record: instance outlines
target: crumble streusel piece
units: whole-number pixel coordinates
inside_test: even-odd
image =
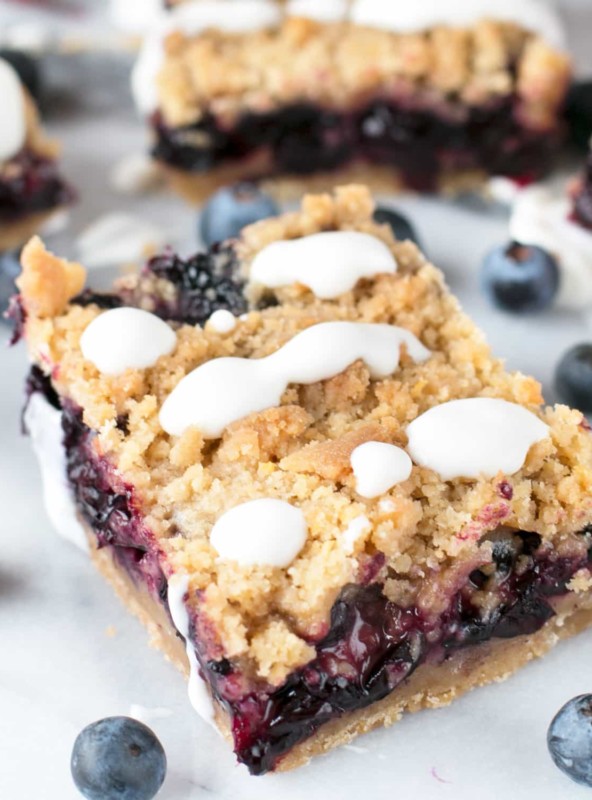
[[[156,643],[190,676],[190,697],[196,709],[229,736],[238,757],[254,774],[293,767],[374,727],[392,723],[405,711],[444,704],[477,685],[500,679],[592,621],[592,437],[582,414],[562,406],[546,409],[536,380],[507,372],[448,291],[440,274],[411,242],[394,241],[389,228],[372,222],[373,204],[366,189],[352,186],[303,200],[302,210],[250,226],[240,237],[185,262],[170,254],[151,261],[139,275],[125,278],[109,295],[81,292],[82,267],[52,257],[36,239],[25,248],[20,286],[27,344],[33,361],[25,420],[43,460],[43,433],[63,426],[61,458],[68,524],[77,523],[94,559],[130,608],[145,621]],[[239,309],[233,326],[209,322],[227,295],[199,289],[204,272],[241,292],[250,310]],[[311,259],[326,276],[321,285],[306,267]]]
[[[57,146],[47,139],[41,129],[35,105],[12,66],[0,57],[0,94],[2,105],[0,118],[0,251],[16,248],[30,237],[54,212],[72,203],[73,195],[71,190],[58,175],[56,166]]]
[[[182,5],[170,14],[162,30],[147,39],[134,71],[133,86],[139,110],[149,118],[154,137],[153,155],[168,173],[173,185],[190,200],[199,202],[218,186],[242,179],[268,179],[280,195],[294,195],[304,187],[324,189],[345,180],[368,183],[378,190],[460,191],[480,185],[486,175],[506,175],[527,183],[544,173],[551,164],[562,134],[561,109],[570,78],[570,61],[560,47],[561,27],[548,7],[533,0],[497,3],[471,2],[461,14],[457,5],[415,2],[406,9],[373,0],[359,0],[343,5],[343,13],[313,18],[313,3],[290,3],[285,10],[270,0],[238,0],[229,15],[223,3],[201,1]]]

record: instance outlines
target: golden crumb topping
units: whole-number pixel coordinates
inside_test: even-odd
[[[397,33],[343,23],[323,23],[301,18],[288,18],[279,28],[233,35],[211,29],[192,37],[176,31],[166,40],[166,58],[158,78],[159,105],[166,123],[174,127],[198,122],[204,114],[213,114],[226,125],[243,112],[264,113],[286,104],[307,102],[338,109],[361,105],[376,96],[435,107],[458,114],[458,101],[473,106],[516,94],[520,100],[520,115],[526,125],[544,129],[553,125],[570,77],[570,60],[539,37],[511,24],[485,20],[468,29],[438,27],[424,33]]]
[[[130,370],[116,377],[103,376],[80,354],[79,339],[86,326],[102,311],[96,306],[64,305],[78,286],[81,269],[44,252],[37,241],[26,249],[20,283],[27,319],[27,339],[33,359],[51,376],[56,389],[83,409],[85,423],[97,432],[96,447],[136,489],[146,521],[158,541],[165,572],[187,571],[192,590],[200,590],[201,609],[212,622],[220,649],[248,672],[276,685],[313,654],[309,643],[326,631],[331,607],[344,584],[361,580],[376,563],[388,597],[402,604],[418,602],[435,612],[452,588],[491,552],[481,537],[501,525],[536,532],[557,548],[569,547],[575,533],[592,521],[592,439],[580,413],[561,406],[543,409],[540,385],[532,378],[507,372],[448,291],[442,277],[411,242],[394,241],[389,228],[372,222],[372,200],[363,188],[340,187],[334,195],[308,196],[300,211],[247,227],[237,247],[245,274],[254,255],[270,242],[328,230],[353,230],[371,233],[388,244],[399,265],[398,273],[360,281],[355,289],[331,301],[321,301],[300,285],[276,291],[280,305],[247,314],[231,333],[222,335],[208,328],[178,325],[176,349],[147,370]],[[389,378],[375,380],[360,360],[335,377],[309,386],[290,385],[279,405],[231,424],[219,439],[205,441],[199,430],[191,428],[180,437],[169,436],[160,427],[158,414],[163,402],[186,374],[209,359],[225,356],[256,358],[274,352],[306,327],[328,319],[388,323],[411,330],[433,354],[425,363],[417,363],[404,353],[398,370]],[[351,450],[365,441],[384,441],[406,447],[406,425],[428,409],[451,398],[499,397],[525,406],[549,424],[551,436],[532,447],[521,470],[512,476],[444,481],[432,471],[415,466],[409,479],[371,501],[357,495],[350,463]],[[208,538],[219,516],[240,503],[264,497],[277,498],[301,507],[309,532],[305,546],[289,568],[245,566],[219,559]],[[367,518],[352,546],[345,546],[344,531],[359,517]],[[117,418],[127,414],[126,433],[117,427]],[[576,586],[584,586],[587,576],[579,575]]]

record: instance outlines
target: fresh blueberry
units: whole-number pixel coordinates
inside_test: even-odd
[[[499,308],[513,312],[534,312],[544,310],[552,304],[559,288],[560,276],[557,262],[548,252],[534,245],[525,245],[513,242],[508,245],[496,248],[485,257],[482,268],[482,284],[486,293]]]
[[[592,344],[580,344],[570,349],[562,358],[557,366],[555,380],[557,393],[561,401],[586,413],[592,413]]]
[[[10,63],[19,76],[20,80],[25,86],[38,105],[42,98],[42,81],[38,61],[23,51],[12,49],[0,48],[0,58]]]
[[[11,298],[17,291],[15,281],[21,270],[19,258],[19,251],[8,251],[4,252],[0,252],[0,319],[4,319],[2,315],[7,308]]]
[[[374,213],[374,220],[380,224],[389,224],[395,238],[401,241],[410,240],[419,245],[419,239],[413,226],[407,218],[393,209],[382,207],[378,207]]]
[[[146,725],[127,717],[109,717],[96,722],[83,729],[75,741],[71,759],[71,771],[76,786],[87,800],[152,800],[163,784],[166,772],[166,758],[162,745],[153,732]]]
[[[547,742],[550,753],[556,766],[575,782],[592,787],[592,694],[577,696],[563,706],[552,721],[547,734]]]
[[[572,86],[568,95],[566,107],[566,115],[569,127],[571,138],[574,143],[583,149],[587,149],[589,145],[589,141],[592,134],[592,81],[578,82]]]
[[[277,215],[279,210],[277,205],[273,199],[261,191],[255,184],[247,183],[240,183],[233,186],[220,189],[212,196],[203,208],[200,223],[200,230],[201,238],[207,246],[237,237],[245,226],[264,219]]]

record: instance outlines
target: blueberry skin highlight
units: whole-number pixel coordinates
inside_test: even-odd
[[[205,244],[209,247],[216,243],[237,237],[244,227],[260,220],[275,216],[279,213],[279,207],[273,199],[261,191],[254,183],[240,183],[233,186],[223,188],[214,193],[205,205],[203,209],[200,221],[200,235]]]
[[[420,246],[419,238],[411,222],[402,214],[394,209],[383,207],[377,207],[373,216],[374,221],[380,224],[387,224],[390,226],[394,236],[400,241],[409,240]]]
[[[71,760],[71,772],[76,787],[87,800],[152,800],[162,786],[166,773],[166,757],[162,745],[150,728],[136,720],[126,717],[109,717],[91,724],[82,730],[74,744]]]
[[[592,694],[577,696],[563,706],[552,721],[547,736],[548,749],[556,766],[575,782],[592,788]]]
[[[556,369],[555,382],[557,394],[562,402],[585,413],[592,413],[592,344],[581,344],[572,348],[563,356]]]
[[[558,292],[560,280],[559,266],[553,256],[541,248],[534,245],[525,245],[515,242],[495,249],[484,258],[481,274],[482,288],[494,305],[503,310],[518,313],[522,312],[527,313],[541,311],[551,306]]]

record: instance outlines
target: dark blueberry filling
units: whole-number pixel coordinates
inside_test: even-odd
[[[166,597],[166,580],[162,571],[150,532],[145,526],[135,502],[133,489],[125,485],[105,459],[98,458],[93,446],[94,434],[82,421],[80,412],[67,405],[63,410],[62,422],[67,460],[67,473],[80,512],[95,533],[100,547],[111,546],[117,559],[136,582],[143,584],[153,593],[160,597]]]
[[[472,574],[465,587],[453,597],[446,612],[435,619],[427,616],[417,607],[403,609],[386,599],[379,584],[347,586],[333,608],[329,633],[317,646],[317,656],[314,661],[291,675],[285,685],[271,694],[260,692],[232,702],[224,699],[224,680],[209,674],[220,700],[231,714],[237,756],[255,774],[262,774],[274,768],[280,758],[295,745],[309,737],[324,723],[384,698],[425,661],[444,661],[453,651],[497,638],[511,638],[536,632],[555,614],[549,599],[565,593],[567,584],[577,570],[592,561],[591,555],[553,561],[542,553],[528,553],[534,542],[541,543],[536,534],[521,533],[512,535],[494,546],[493,564]],[[484,615],[474,603],[475,592],[495,591],[498,599],[492,611]]]
[[[172,283],[177,290],[174,300],[166,302],[163,300],[157,301],[156,313],[166,319],[175,320],[191,324],[204,324],[216,310],[228,310],[237,316],[247,311],[248,305],[243,292],[244,282],[238,275],[238,261],[232,245],[214,245],[207,253],[199,253],[185,260],[174,254],[168,253],[152,259],[147,266],[147,271]]]
[[[573,215],[574,221],[586,228],[592,230],[592,151],[588,157],[583,180],[578,191],[574,196]]]
[[[40,156],[28,150],[24,150],[5,166],[0,174],[0,222],[11,222],[27,215],[45,211],[72,203],[75,198],[74,191],[59,177],[56,162]]]
[[[508,175],[521,180],[533,180],[549,168],[559,135],[557,131],[538,132],[526,129],[520,124],[516,100],[504,100],[479,107],[450,104],[443,113],[424,108],[410,108],[401,103],[379,100],[350,113],[342,113],[307,104],[292,105],[267,114],[244,114],[231,129],[225,128],[211,115],[205,115],[197,124],[169,129],[157,115],[153,121],[156,137],[153,156],[172,167],[189,172],[203,172],[231,160],[244,159],[270,150],[274,172],[306,175],[322,170],[334,170],[355,161],[394,167],[401,171],[408,186],[425,191],[435,190],[440,173],[453,169],[478,169],[490,174]]]
[[[425,661],[440,663],[458,650],[497,638],[511,638],[536,632],[554,615],[552,598],[563,595],[571,578],[581,568],[592,563],[592,529],[582,530],[572,557],[552,558],[536,533],[503,529],[489,535],[492,547],[492,560],[471,572],[462,588],[454,593],[444,613],[431,616],[418,606],[404,608],[386,599],[378,582],[346,586],[332,609],[329,631],[316,645],[316,659],[290,675],[285,684],[275,691],[255,686],[245,695],[239,674],[229,659],[211,660],[198,642],[197,654],[216,697],[231,718],[236,754],[254,775],[271,771],[290,749],[315,733],[322,724],[388,696]],[[83,424],[80,413],[68,406],[63,411],[64,440],[67,453],[68,475],[81,513],[93,529],[101,546],[111,546],[120,564],[137,583],[145,586],[167,607],[167,587],[151,535],[135,503],[133,489],[124,485],[106,459],[99,457],[93,447],[94,433]],[[28,392],[41,391],[54,404],[58,401],[47,379],[35,368],[28,381]]]
[[[110,293],[98,293],[87,289],[71,301],[73,303],[83,307],[91,305],[95,305],[100,308],[105,310],[109,310],[121,307],[123,304],[123,300],[119,295]]]

